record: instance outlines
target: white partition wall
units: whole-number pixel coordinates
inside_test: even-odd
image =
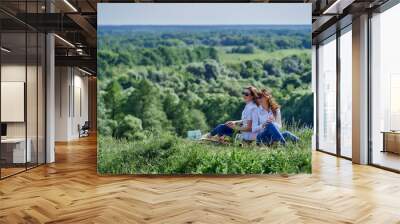
[[[55,92],[55,141],[67,141],[79,138],[78,125],[81,126],[89,119],[88,109],[89,104],[88,101],[89,97],[88,90],[88,76],[75,67],[56,67]]]

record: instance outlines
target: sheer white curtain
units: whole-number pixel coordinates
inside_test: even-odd
[[[340,109],[341,131],[341,155],[351,158],[352,156],[352,36],[351,27],[349,27],[351,29],[347,31],[348,27],[344,32],[340,37]]]
[[[318,102],[318,118],[319,120],[318,125],[319,129],[318,137],[319,149],[332,153],[336,153],[336,80],[336,44],[335,35],[327,41],[319,46],[318,51],[318,90],[319,95]]]

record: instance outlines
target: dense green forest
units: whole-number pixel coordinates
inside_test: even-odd
[[[277,173],[294,173],[311,172],[311,154],[310,147],[312,130],[313,96],[311,90],[311,49],[310,26],[125,26],[117,27],[99,27],[98,40],[98,104],[99,140],[98,169],[100,173],[122,174],[153,173],[172,174],[176,173],[209,174]],[[209,144],[199,141],[191,141],[184,138],[188,130],[201,129],[204,133],[218,124],[233,119],[240,119],[244,105],[241,94],[243,88],[250,85],[271,90],[280,104],[285,127],[300,137],[301,142],[265,148],[253,144],[242,146],[237,142],[232,142],[230,146]]]
[[[185,137],[188,130],[198,129],[208,131],[217,124],[233,119],[239,119],[244,106],[241,95],[243,87],[250,85],[270,89],[282,107],[282,116],[285,124],[311,127],[313,118],[313,96],[311,90],[311,43],[310,26],[134,26],[99,27],[98,40],[98,110],[99,130],[100,136],[111,136],[116,139],[143,140],[151,133],[170,133]]]

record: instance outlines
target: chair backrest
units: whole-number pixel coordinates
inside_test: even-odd
[[[89,121],[85,121],[84,126],[83,124],[82,128],[88,128],[86,129],[90,128],[90,124]]]

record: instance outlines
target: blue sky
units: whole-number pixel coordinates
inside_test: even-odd
[[[287,4],[269,3],[167,3],[98,3],[98,25],[233,25],[249,24],[260,25],[311,25],[311,4],[293,3]]]

